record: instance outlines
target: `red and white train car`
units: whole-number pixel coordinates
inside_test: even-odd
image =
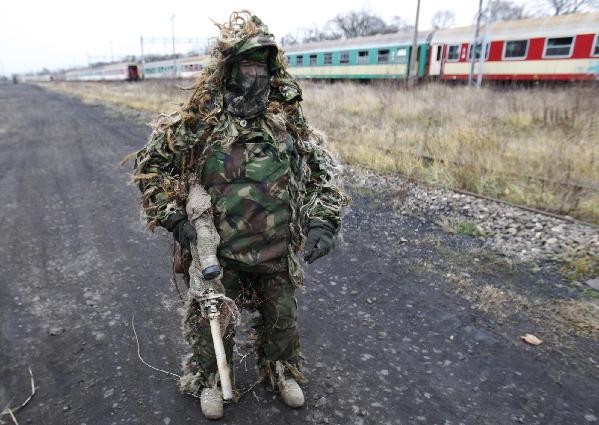
[[[73,69],[65,72],[65,81],[71,81],[135,81],[139,79],[138,65],[135,63],[130,63],[114,63],[92,68]]]
[[[483,77],[488,80],[550,80],[559,81],[594,80],[599,79],[599,13],[577,14],[493,23],[485,30],[482,26],[480,34],[485,37],[485,56],[483,64]],[[475,74],[479,72],[480,43],[472,50],[475,31],[475,26],[440,30],[435,33],[431,40],[429,63],[429,75],[444,80],[460,80],[468,78],[472,53],[476,57]]]

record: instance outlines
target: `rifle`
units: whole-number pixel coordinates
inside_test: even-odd
[[[223,398],[225,400],[232,400],[233,394],[229,364],[227,360],[222,337],[227,328],[230,324],[237,325],[239,320],[239,313],[233,300],[225,296],[224,289],[220,280],[221,270],[216,253],[220,238],[214,224],[210,208],[211,206],[210,195],[199,184],[194,184],[190,189],[186,209],[189,221],[195,227],[197,235],[197,243],[191,247],[192,261],[189,268],[190,280],[190,295],[198,301],[201,307],[201,315],[209,321],[216,357]]]

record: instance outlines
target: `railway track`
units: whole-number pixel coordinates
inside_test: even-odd
[[[474,164],[465,162],[459,162],[411,152],[403,151],[399,151],[400,154],[412,156],[421,160],[428,165],[435,163],[435,162],[449,164],[458,167],[476,167],[487,173],[501,175],[512,178],[524,179],[550,185],[556,185],[582,191],[584,190],[594,192],[599,192],[599,184],[595,184],[588,182],[570,182],[547,179],[543,177],[491,169]],[[384,151],[389,154],[396,153],[388,149]]]
[[[542,177],[494,170],[476,165],[476,167],[486,172],[501,175],[515,179],[535,181],[542,184],[562,186],[578,194],[585,192],[599,193],[599,185],[577,182],[568,182],[553,180]],[[447,187],[452,191],[458,193],[507,205],[569,222],[587,225],[592,227],[599,228],[599,225],[594,223],[577,219],[568,215],[515,203],[455,187]],[[421,160],[427,165],[431,165],[436,162],[440,163],[449,164],[456,167],[464,167],[475,166],[472,164],[448,160],[401,150],[400,154],[412,156]],[[418,184],[431,185],[428,182],[406,174],[402,174],[403,177]],[[385,152],[389,154],[397,154],[397,151],[393,152],[387,148]]]
[[[574,223],[590,226],[599,229],[599,225],[592,223],[584,221],[579,220],[567,215],[563,215],[519,204],[511,203],[511,202],[475,193],[460,189],[454,188],[448,188],[457,193],[458,193],[478,198],[479,199],[483,199],[507,205],[527,211],[539,214]]]

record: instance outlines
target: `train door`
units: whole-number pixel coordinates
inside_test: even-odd
[[[441,72],[443,52],[443,44],[438,44],[436,45],[432,45],[431,47],[430,62],[429,75],[433,77],[440,76]]]
[[[129,65],[128,68],[128,80],[132,81],[136,81],[139,80],[139,76],[138,67],[137,65]]]
[[[420,64],[421,46],[418,46],[415,55],[416,55],[414,59],[415,61],[414,66],[416,76],[420,74]],[[412,55],[414,51],[412,46],[410,46],[409,49],[409,54],[406,69],[406,77],[410,77],[410,68],[412,57]]]

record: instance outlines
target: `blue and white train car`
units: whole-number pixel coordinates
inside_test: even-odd
[[[197,76],[208,63],[210,59],[210,57],[206,55],[202,56],[197,56],[165,60],[145,63],[142,67],[142,72],[143,78],[150,79],[186,78],[193,78]]]
[[[347,39],[333,40],[286,46],[285,53],[288,60],[291,74],[298,78],[307,79],[400,79],[407,78],[413,39],[413,32],[400,32]],[[418,34],[417,68],[419,77],[423,77],[427,71],[428,47],[432,31],[423,31]]]

